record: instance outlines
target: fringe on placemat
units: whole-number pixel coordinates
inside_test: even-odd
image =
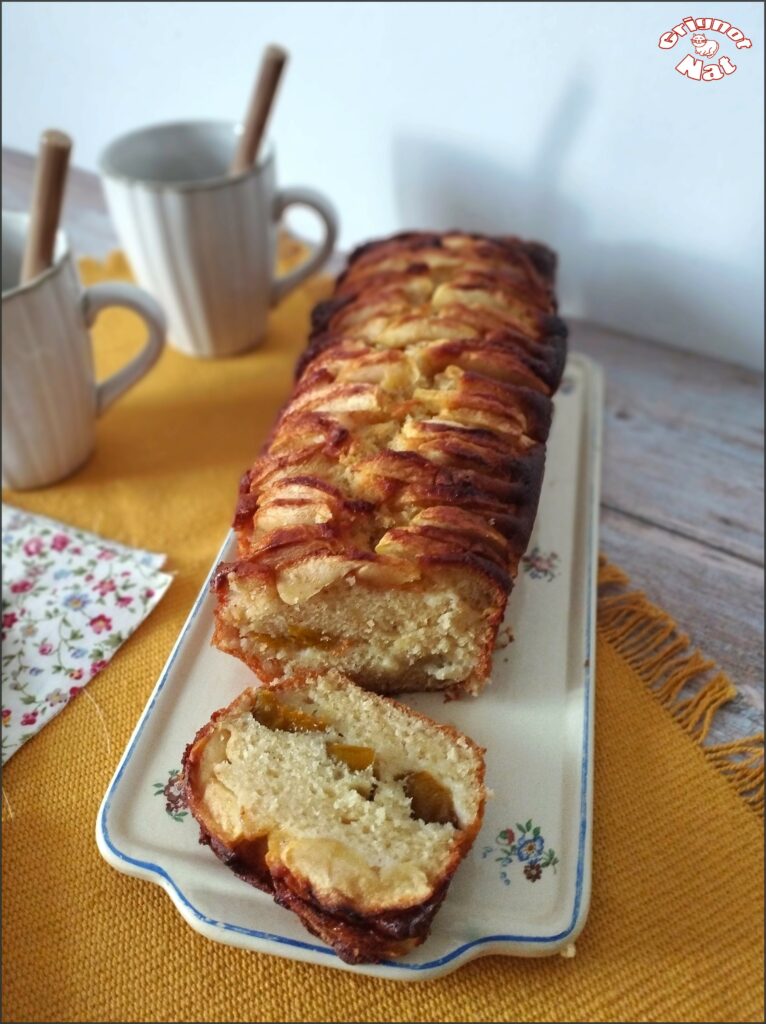
[[[764,811],[764,734],[760,733],[727,743],[714,745],[705,743],[716,713],[727,702],[736,696],[737,691],[727,674],[718,669],[713,661],[691,648],[689,637],[682,633],[669,615],[649,601],[643,592],[627,590],[629,579],[625,573],[601,556],[599,562],[598,629],[634,670],[685,731],[698,743],[709,763],[728,779],[742,798],[759,814]]]

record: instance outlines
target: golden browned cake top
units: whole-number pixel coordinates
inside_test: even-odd
[[[434,565],[464,565],[487,575],[507,591],[527,544],[537,506],[551,413],[550,397],[558,385],[566,355],[565,327],[555,314],[553,289],[554,257],[545,247],[513,238],[496,238],[452,232],[444,234],[408,233],[358,248],[337,283],[333,297],[315,308],[308,348],[300,363],[295,391],[282,413],[261,456],[243,479],[236,521],[240,545],[240,560],[219,572],[219,585],[225,589],[228,573],[257,574],[275,583],[283,600],[293,605],[349,573],[371,586],[411,583]]]

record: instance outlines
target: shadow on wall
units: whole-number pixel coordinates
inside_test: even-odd
[[[400,224],[445,230],[453,227],[489,233],[511,233],[547,242],[562,255],[559,291],[562,309],[582,316],[584,307],[583,280],[581,273],[573,273],[566,256],[586,250],[586,214],[565,195],[562,179],[568,155],[581,129],[593,100],[592,90],[581,74],[568,87],[545,132],[539,149],[528,172],[513,170],[475,150],[417,135],[403,134],[395,137],[393,145],[393,177],[397,209]]]
[[[763,320],[762,267],[750,266],[747,271],[717,262],[705,253],[694,255],[670,248],[645,245],[606,246],[593,244],[583,255],[584,292],[583,316],[603,324],[700,352],[740,365],[753,366],[753,351]]]
[[[587,213],[566,193],[563,178],[567,155],[586,118],[593,98],[589,88],[582,80],[568,89],[544,136],[540,149],[526,174],[472,149],[418,135],[400,134],[393,142],[393,176],[398,219],[402,225],[438,230],[459,228],[489,233],[511,233],[548,242],[559,254],[559,292],[561,309],[566,315],[583,317],[623,331],[696,350],[733,362],[752,366],[754,324],[763,322],[763,308],[757,308],[762,269],[753,265],[749,274],[715,261],[707,251],[696,254],[643,244],[604,245],[589,236]]]

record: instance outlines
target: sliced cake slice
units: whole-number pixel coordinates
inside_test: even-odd
[[[373,962],[403,955],[424,941],[453,876],[481,826],[485,797],[483,750],[452,727],[440,725],[398,703],[362,689],[334,670],[321,676],[290,679],[273,686],[247,689],[200,730],[183,757],[187,805],[201,827],[201,840],[242,879],[273,895],[277,903],[295,912],[309,930],[329,944],[348,963]]]

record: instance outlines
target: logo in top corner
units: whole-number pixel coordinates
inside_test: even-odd
[[[686,53],[675,66],[675,70],[683,76],[695,81],[717,81],[731,75],[737,70],[737,66],[727,54],[722,54],[717,61],[710,60],[717,55],[723,44],[732,44],[735,50],[751,49],[753,43],[740,29],[721,19],[685,17],[681,22],[662,34],[659,39],[658,45],[661,50],[670,50],[682,41],[689,44],[690,52]],[[719,42],[711,33],[722,36]]]

